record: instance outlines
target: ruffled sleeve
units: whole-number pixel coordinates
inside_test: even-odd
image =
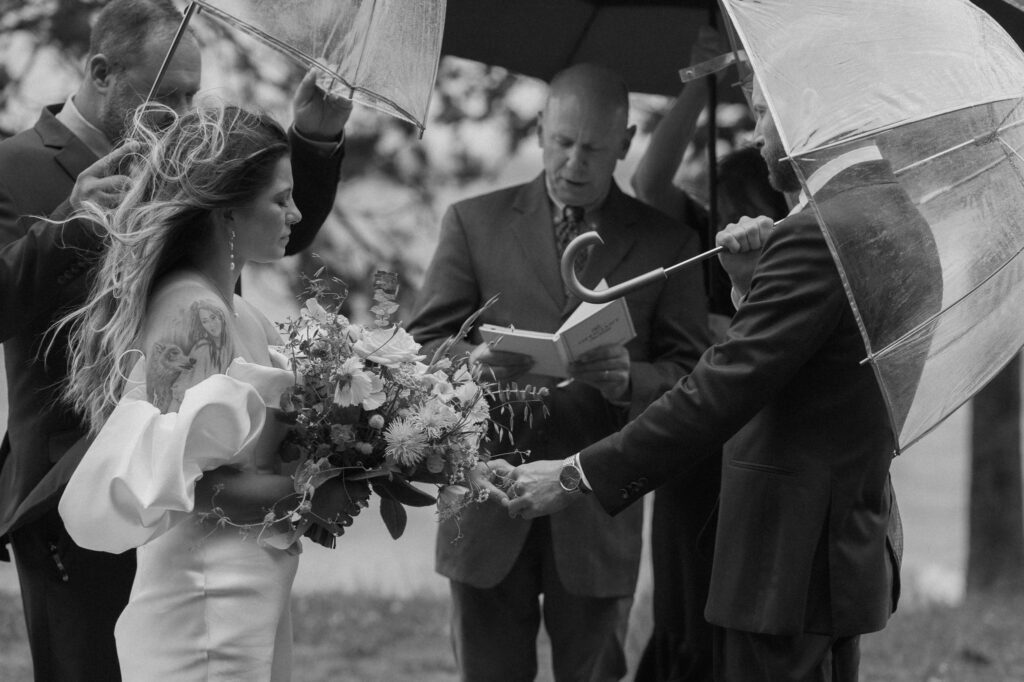
[[[77,544],[88,549],[119,553],[142,545],[164,533],[191,513],[195,503],[195,484],[204,472],[224,465],[244,467],[265,423],[267,406],[278,407],[281,393],[294,381],[290,371],[235,360],[224,374],[212,375],[186,391],[178,412],[163,414],[145,399],[145,386],[140,376],[144,358],[136,368],[125,394],[72,475],[58,507],[68,531]]]

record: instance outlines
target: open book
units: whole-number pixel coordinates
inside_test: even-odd
[[[582,302],[555,333],[547,333],[486,324],[480,326],[481,336],[496,350],[521,353],[529,356],[535,361],[529,373],[558,377],[568,376],[568,364],[590,349],[610,344],[623,344],[635,337],[636,333],[624,298],[618,298],[601,304]]]

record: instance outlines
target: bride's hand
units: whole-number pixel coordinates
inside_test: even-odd
[[[325,528],[335,537],[343,534],[346,527],[350,526],[355,518],[368,503],[370,488],[365,480],[351,481],[339,477],[335,477],[318,486],[313,496],[310,516],[315,523]]]

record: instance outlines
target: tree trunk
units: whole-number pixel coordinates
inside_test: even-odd
[[[1021,409],[1020,358],[1019,354],[974,398],[972,417],[967,595],[998,591],[1024,591],[1024,509],[1022,505],[1022,476],[1020,438]]]

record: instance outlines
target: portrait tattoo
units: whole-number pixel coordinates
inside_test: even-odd
[[[222,305],[212,300],[201,299],[195,301],[173,318],[166,321],[148,353],[146,379],[148,400],[163,413],[177,411],[186,390],[212,375],[225,372],[235,355],[227,316]]]

